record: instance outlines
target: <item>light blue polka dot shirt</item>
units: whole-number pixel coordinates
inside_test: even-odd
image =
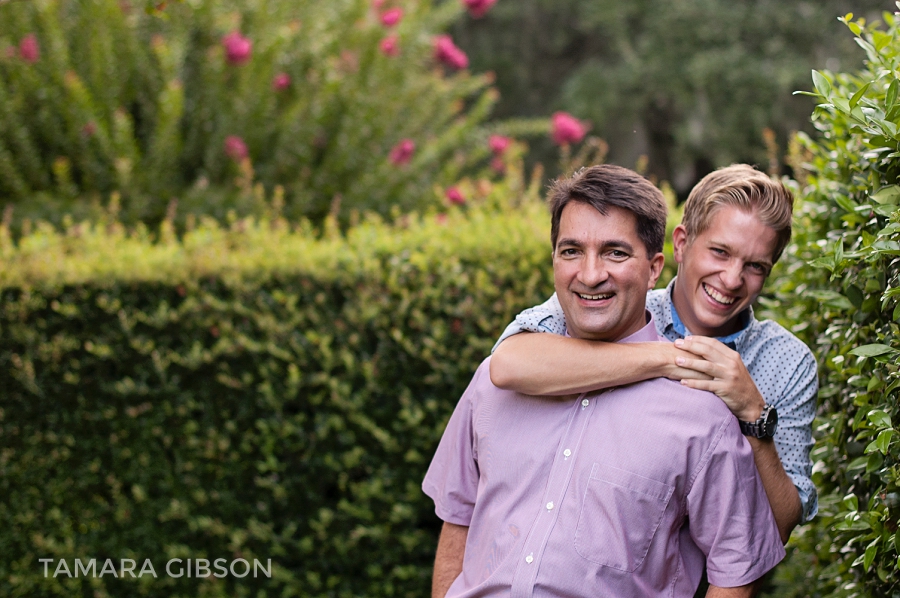
[[[777,323],[769,320],[757,321],[751,307],[740,315],[744,325],[741,330],[727,337],[718,339],[739,353],[753,380],[767,403],[775,407],[778,414],[778,424],[774,442],[786,472],[797,488],[802,506],[802,523],[811,520],[818,512],[817,493],[811,479],[812,465],[809,454],[813,443],[811,425],[815,415],[818,384],[816,363],[812,352],[797,338]],[[555,293],[548,301],[520,313],[507,327],[493,348],[508,337],[521,332],[548,332],[562,335],[566,333],[565,317]],[[675,279],[664,289],[651,290],[647,295],[647,309],[652,313],[659,335],[673,342],[689,334],[672,304],[671,293]]]

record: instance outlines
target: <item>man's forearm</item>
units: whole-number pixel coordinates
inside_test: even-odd
[[[757,589],[757,583],[756,582],[743,586],[728,588],[724,588],[710,585],[705,598],[750,598],[756,595]]]
[[[780,459],[773,441],[748,438],[753,452],[755,463],[757,467],[778,527],[782,542],[786,543],[792,531],[800,521],[802,510],[798,491],[793,482],[786,472]]]
[[[530,395],[565,395],[621,385],[671,374],[675,369],[673,348],[666,343],[607,343],[583,340],[546,333],[521,333],[509,338],[501,343],[492,356],[490,367],[491,382],[496,386]]]
[[[435,559],[432,587],[432,598],[444,598],[454,581],[462,571],[468,527],[444,522],[440,536]]]

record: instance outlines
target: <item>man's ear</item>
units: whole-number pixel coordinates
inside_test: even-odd
[[[683,260],[684,251],[688,243],[688,235],[685,228],[681,223],[674,228],[672,235],[674,260],[677,264],[681,264]]]
[[[650,260],[650,276],[647,289],[650,290],[654,288],[662,272],[665,261],[664,253],[656,253]]]

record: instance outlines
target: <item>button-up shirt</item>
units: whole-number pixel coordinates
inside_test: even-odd
[[[728,407],[711,393],[693,390],[666,379],[656,379],[567,399],[529,396],[497,388],[489,380],[489,357],[479,368],[452,415],[423,484],[441,520],[469,527],[462,572],[448,591],[447,597],[693,596],[705,563],[711,583],[724,588],[752,583],[781,560],[784,549],[749,447]],[[658,341],[652,322],[623,342]]]
[[[774,443],[785,470],[797,489],[802,507],[802,521],[807,522],[815,516],[818,510],[817,493],[811,479],[812,469],[810,450],[813,445],[811,425],[815,415],[818,384],[816,363],[813,354],[799,339],[774,321],[754,319],[752,307],[739,314],[741,330],[720,340],[739,353],[750,375],[766,402],[776,408],[778,420]],[[566,326],[564,314],[555,294],[541,305],[522,311],[506,329],[494,347],[510,336],[525,331],[565,334]],[[647,295],[647,309],[652,313],[659,335],[672,342],[690,334],[678,316],[671,299],[672,290],[677,279],[673,279],[665,289],[651,290]]]

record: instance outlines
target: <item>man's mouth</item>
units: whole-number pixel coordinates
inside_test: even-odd
[[[708,285],[703,282],[703,288],[708,295],[717,302],[724,305],[731,305],[736,301],[736,297],[729,297],[724,295],[720,293],[715,289]]]
[[[594,301],[606,299],[610,298],[614,295],[612,293],[594,294],[588,294],[578,293],[579,297],[585,300],[589,300]]]

